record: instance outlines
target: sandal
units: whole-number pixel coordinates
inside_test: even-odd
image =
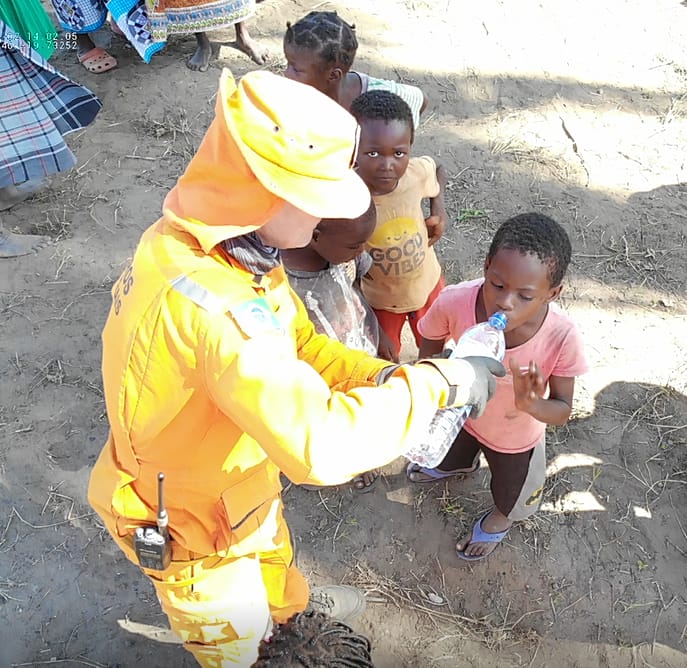
[[[356,492],[363,493],[371,491],[380,477],[381,473],[379,469],[372,469],[372,470],[358,475],[353,478],[351,482],[353,488]],[[373,475],[373,478],[369,485],[365,485],[363,476],[369,473]]]
[[[509,529],[496,533],[491,533],[485,532],[482,528],[482,521],[492,512],[489,510],[477,521],[473,528],[471,537],[466,547],[473,543],[499,543],[509,534]],[[483,555],[466,555],[464,551],[460,551],[456,549],[456,555],[460,558],[467,561],[476,561],[484,559],[491,554],[493,550],[487,554]]]
[[[101,47],[94,47],[94,48],[78,56],[79,61],[90,73],[103,73],[117,67],[117,60]]]
[[[356,476],[351,480],[351,485],[354,491],[361,493],[365,493],[371,491],[382,474],[379,469],[374,469],[365,473],[373,473],[374,477],[371,483],[367,485],[358,486],[357,483],[362,482],[364,473]],[[299,484],[300,487],[309,491],[317,491],[326,487],[332,487],[330,486],[324,486],[308,484]]]
[[[475,464],[471,469],[456,469],[448,471],[444,471],[437,468],[430,468],[424,467],[414,462],[409,462],[406,471],[406,476],[409,481],[413,483],[424,483],[433,482],[452,477],[474,473],[480,469],[480,461],[478,458]]]

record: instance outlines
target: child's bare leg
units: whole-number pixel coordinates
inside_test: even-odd
[[[202,72],[207,71],[212,51],[209,39],[204,31],[195,33],[197,44],[196,50],[192,56],[188,58],[186,64],[189,69]]]
[[[499,542],[471,542],[472,531],[456,544],[456,552],[462,552],[467,556],[485,556],[489,554],[498,546]],[[481,527],[484,532],[493,534],[500,533],[507,530],[512,526],[513,522],[504,515],[495,507],[481,522]]]
[[[259,65],[263,65],[268,62],[270,55],[269,49],[256,42],[249,34],[244,21],[235,24],[237,46],[242,51],[251,57],[251,59]]]

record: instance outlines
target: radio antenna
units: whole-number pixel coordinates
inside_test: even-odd
[[[158,475],[158,501],[157,524],[158,530],[162,536],[166,539],[168,538],[168,525],[169,521],[168,514],[164,505],[163,492],[163,485],[165,477],[164,473],[160,472]]]

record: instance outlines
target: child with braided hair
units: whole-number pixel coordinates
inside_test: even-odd
[[[384,90],[394,93],[403,99],[411,109],[414,127],[418,127],[421,113],[426,109],[428,101],[418,87],[389,80],[375,78],[364,73],[351,70],[358,46],[355,27],[340,18],[335,11],[313,11],[293,24],[287,21],[287,29],[284,38],[284,52],[287,62],[286,77],[314,87],[336,101],[350,112],[352,101],[367,91]]]
[[[253,664],[254,668],[374,668],[371,658],[369,640],[363,636],[356,633],[348,625],[317,612],[307,611],[293,616],[286,623],[276,626],[272,636],[267,640],[261,642],[257,661]]]

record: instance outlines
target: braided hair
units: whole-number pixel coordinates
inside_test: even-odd
[[[559,285],[564,277],[571,259],[572,250],[570,240],[568,235],[561,225],[549,217],[539,213],[527,213],[514,216],[505,221],[496,232],[489,249],[487,259],[491,260],[499,249],[505,249],[516,250],[524,254],[534,253],[542,262],[547,265],[550,285],[554,287]]]
[[[360,95],[352,102],[350,112],[361,125],[364,120],[382,120],[386,122],[397,121],[407,124],[411,133],[410,138],[411,144],[414,139],[414,125],[412,112],[408,104],[399,96],[389,91],[383,90],[372,90]]]
[[[374,668],[371,660],[369,639],[354,632],[350,627],[323,614],[312,611],[307,611],[293,616],[285,623],[277,626],[269,641],[261,643],[257,661],[253,664],[253,668]]]
[[[292,25],[287,21],[287,28],[284,38],[284,43],[295,47],[314,51],[325,64],[341,68],[345,73],[349,70],[354,60],[358,45],[354,26],[341,19],[335,11],[312,11]]]

